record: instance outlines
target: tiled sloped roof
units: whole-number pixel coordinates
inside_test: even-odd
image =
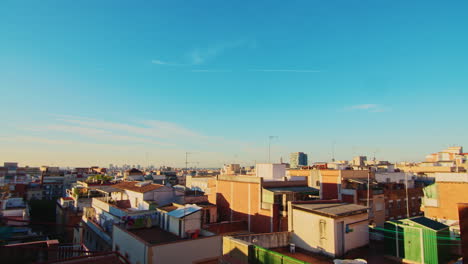
[[[122,182],[114,185],[111,187],[138,192],[143,193],[151,191],[164,187],[164,185],[156,184],[152,184],[152,183],[142,186],[135,185],[142,182],[134,181],[125,181],[127,182]]]

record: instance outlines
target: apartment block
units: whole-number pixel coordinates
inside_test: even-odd
[[[210,202],[217,205],[219,221],[245,221],[247,224],[248,231],[260,233],[269,232],[283,231],[287,230],[287,202],[299,200],[316,199],[318,196],[318,190],[307,186],[307,181],[276,181],[266,180],[262,177],[248,176],[237,176],[219,175],[213,183],[212,191],[208,196]],[[268,179],[275,178],[270,176]]]
[[[457,206],[458,203],[463,203],[468,201],[468,173],[435,173],[435,183],[424,188],[423,210],[425,216],[450,225],[458,223],[459,216]]]
[[[303,166],[307,166],[308,164],[308,155],[302,152],[295,152],[290,154],[290,168],[297,168]]]

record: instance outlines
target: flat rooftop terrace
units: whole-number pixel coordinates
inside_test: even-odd
[[[150,228],[132,229],[126,230],[129,232],[133,234],[148,243],[153,244],[161,244],[179,241],[184,239],[177,236],[158,227],[154,227]]]

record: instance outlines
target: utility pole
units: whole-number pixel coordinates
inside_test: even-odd
[[[188,168],[188,155],[193,153],[189,152],[185,152],[185,168],[187,172]]]
[[[406,204],[407,214],[407,218],[410,218],[409,207],[408,189],[408,176],[407,172],[403,172],[405,173],[405,182],[406,198]]]

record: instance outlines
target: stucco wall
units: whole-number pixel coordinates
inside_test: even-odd
[[[185,224],[185,232],[190,231],[196,230],[200,230],[201,228],[201,216],[202,212],[201,210],[185,217],[184,226]]]
[[[157,202],[159,206],[160,205],[165,205],[174,202],[175,196],[175,194],[172,188],[165,186],[158,189],[153,192],[150,192],[148,196],[148,200],[152,200]]]
[[[306,250],[316,252],[321,252],[333,256],[335,253],[334,222],[332,218],[324,217],[300,210],[296,209],[293,209],[292,216],[292,225],[293,233],[291,237],[291,242],[297,246]],[[321,235],[319,230],[320,220],[325,221],[325,232]]]
[[[222,254],[224,255],[228,255],[228,256],[240,261],[243,263],[248,263],[249,247],[252,244],[245,241],[228,236],[224,236],[226,237],[223,237],[223,243],[222,248],[223,250]]]
[[[352,216],[342,217],[335,219],[323,216],[296,209],[292,209],[292,225],[293,233],[290,240],[298,247],[315,252],[320,252],[327,255],[334,256],[339,253],[338,244],[338,240],[344,237],[344,246],[345,252],[355,248],[367,245],[369,240],[368,229],[367,213]],[[343,222],[343,229],[346,230],[346,225],[349,225],[349,229],[352,229],[352,231],[343,235],[339,233],[336,227],[341,222]],[[324,231],[320,232],[320,223],[323,220],[325,224]]]
[[[424,213],[426,217],[433,218],[451,220],[458,220],[459,218],[458,212],[457,203],[462,203],[468,201],[468,183],[437,182],[438,200],[438,207],[434,207],[424,206]]]
[[[178,236],[180,235],[179,232],[179,230],[181,230],[179,226],[180,226],[180,219],[178,218],[172,217],[167,215],[167,219],[169,220],[168,228],[167,232],[168,231]]]
[[[222,253],[222,236],[214,236],[210,237],[183,241],[161,245],[158,245],[151,248],[151,263],[156,264],[171,264],[175,263],[180,264],[191,264],[195,261],[206,260],[218,257],[220,257]]]
[[[266,209],[261,209],[261,187],[258,181],[249,182],[247,181],[232,181],[218,180],[216,188],[217,192],[216,199],[217,208],[220,221],[246,221],[252,232],[258,233],[275,231],[272,224],[271,211]],[[255,180],[255,177],[248,177],[251,179]],[[214,202],[211,199],[210,202]]]
[[[340,170],[340,172],[342,179],[355,178],[367,178],[369,173],[369,171],[367,170]],[[372,173],[370,177],[373,178],[374,178],[373,173]]]
[[[247,235],[235,236],[235,238],[240,240],[254,244],[267,249],[272,248],[284,247],[289,245],[290,241],[290,233],[288,232],[274,232],[276,233],[271,233],[257,234]]]
[[[142,193],[135,192],[126,190],[127,196],[128,194],[128,200],[129,198],[132,207],[135,208],[143,209],[143,206],[139,206],[141,205],[144,199],[144,194]],[[135,204],[135,198],[139,199],[137,200],[138,204]]]
[[[284,164],[271,164],[267,163],[269,164],[256,164],[256,176],[264,178],[266,180],[279,180],[285,177],[286,175],[286,165]]]
[[[146,255],[145,244],[140,240],[135,238],[135,237],[116,226],[114,226],[113,231],[113,239],[112,250],[117,251],[116,245],[119,247],[119,251],[124,257],[127,253],[129,261],[133,264],[137,263],[142,264],[146,263]]]
[[[369,240],[368,221],[367,213],[365,214],[361,214],[338,219],[335,221],[344,221],[345,229],[347,224],[351,230],[352,228],[352,231],[348,233],[345,233],[345,250],[348,251],[352,249],[364,246],[368,244]]]

